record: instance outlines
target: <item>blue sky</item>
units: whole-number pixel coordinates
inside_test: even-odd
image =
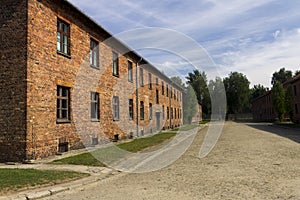
[[[174,30],[201,45],[215,64],[218,70],[218,76],[225,77],[232,71],[239,71],[247,76],[252,85],[259,83],[269,87],[271,80],[272,73],[284,67],[293,71],[300,69],[300,1],[292,0],[228,0],[224,1],[218,0],[151,0],[147,1],[127,0],[116,0],[112,1],[98,0],[68,0],[96,21],[109,32],[118,36],[131,47],[138,47],[144,37],[138,38],[141,34],[135,34],[136,41],[131,37],[124,36],[123,31],[152,27]],[[140,54],[168,75],[176,75],[181,74],[183,78],[185,73],[192,69],[187,60],[177,55],[176,56],[163,50],[147,49],[136,49]],[[210,77],[211,66],[193,52],[194,57],[192,63],[196,62],[200,70],[207,71]],[[162,42],[162,33],[153,36]],[[175,36],[173,42],[164,43],[165,46],[178,42]]]

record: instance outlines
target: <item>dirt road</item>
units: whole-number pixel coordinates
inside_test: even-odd
[[[67,199],[73,200],[87,199],[91,200],[100,199],[174,199],[260,199],[300,199],[300,143],[300,131],[295,131],[259,124],[242,124],[231,122],[227,122],[224,127],[222,135],[213,151],[204,160],[197,157],[207,129],[201,130],[194,141],[192,145],[184,155],[169,167],[151,173],[133,174],[122,173],[109,179],[92,184],[87,186],[46,198],[49,200]]]

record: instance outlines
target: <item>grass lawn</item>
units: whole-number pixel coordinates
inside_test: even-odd
[[[0,194],[4,194],[9,193],[23,189],[27,188],[31,188],[38,187],[42,185],[52,185],[69,181],[74,180],[88,176],[88,174],[84,174],[75,172],[67,171],[58,171],[46,170],[24,169],[0,169]]]
[[[114,146],[111,147],[109,147],[96,150],[90,153],[85,153],[70,157],[65,158],[58,160],[53,161],[52,164],[70,164],[77,165],[96,166],[103,167],[106,166],[94,157],[99,157],[101,161],[103,157],[107,162],[111,157],[111,161],[116,160],[119,158],[123,157],[126,153],[126,152],[116,152]],[[129,142],[118,144],[116,146],[124,150],[135,153],[141,151],[150,147],[158,145],[171,138],[175,136],[176,134],[177,133],[168,132],[164,132],[166,133],[161,133],[148,137],[135,139]]]

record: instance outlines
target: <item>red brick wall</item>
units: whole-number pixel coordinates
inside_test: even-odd
[[[118,133],[121,137],[133,131],[136,136],[136,103],[135,99],[136,75],[135,70],[137,61],[135,57],[123,55],[123,50],[112,47],[103,42],[109,37],[106,32],[94,24],[81,14],[72,8],[64,1],[41,1],[29,0],[28,47],[28,53],[27,122],[28,130],[27,135],[28,157],[36,159],[54,155],[58,149],[59,140],[68,141],[70,150],[82,147],[82,142],[86,145],[90,145],[93,138],[98,137],[100,144]],[[161,95],[161,85],[156,86],[156,73],[148,66],[144,66],[144,87],[139,88],[139,101],[145,101],[145,120],[139,120],[140,129],[147,133],[156,131],[155,112],[161,110],[161,105],[165,105],[165,113],[171,100],[166,97],[166,90],[164,96]],[[71,122],[60,124],[56,122],[57,85],[71,87]],[[58,16],[71,24],[71,58],[57,54],[56,45],[56,33]],[[100,70],[89,67],[89,46],[91,36],[100,42]],[[90,122],[90,95],[91,91],[100,93],[100,122]],[[114,121],[112,111],[112,96],[119,96],[120,102],[120,121]],[[112,76],[112,50],[119,52],[119,77]],[[128,59],[133,61],[133,83],[127,81],[127,65]],[[128,99],[133,99],[134,105],[134,120],[130,122],[128,111]],[[165,127],[182,125],[182,120],[175,116],[171,125],[169,120],[165,122]],[[172,107],[182,111],[182,102],[173,96]],[[148,81],[148,72],[152,73],[153,89],[149,90],[147,85]],[[160,75],[159,84],[163,79],[165,83],[165,91],[168,83],[170,91],[170,80]],[[153,103],[153,118],[149,121],[149,103]],[[156,105],[156,88],[160,91],[160,105]],[[167,113],[164,118],[167,119]]]
[[[252,107],[253,119],[256,121],[275,121],[276,116],[275,112],[273,108],[272,98],[272,94],[271,92],[267,92],[266,94],[258,98],[252,103]]]
[[[293,103],[292,108],[293,106],[293,120],[294,122],[299,124],[300,122],[300,76],[298,76],[294,79],[296,80],[292,83],[292,89]],[[298,112],[296,112],[296,104],[297,106]]]
[[[27,32],[27,16],[26,12],[27,8],[27,0],[1,0],[0,13],[0,74],[0,161],[11,161],[22,160],[26,158],[25,155],[26,148],[25,144],[26,136],[26,78],[27,40],[26,36]]]

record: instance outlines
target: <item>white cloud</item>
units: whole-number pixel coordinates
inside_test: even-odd
[[[252,81],[252,85],[260,83],[269,87],[271,83],[271,77],[273,73],[278,70],[282,67],[293,70],[299,69],[300,61],[299,53],[300,51],[300,33],[295,29],[291,31],[283,32],[281,37],[274,41],[268,42],[254,43],[246,48],[236,51],[228,52],[218,56],[222,58],[223,66],[224,68],[228,68],[231,71],[239,71],[244,73]]]
[[[220,0],[188,0],[184,1],[174,0],[173,1],[165,0],[140,1],[134,0],[117,0],[108,2],[104,0],[69,0],[97,21],[104,27],[113,33],[117,33],[135,28],[150,27],[160,27],[172,29],[179,31],[193,38],[201,45],[203,45],[216,62],[221,68],[221,73],[224,77],[231,71],[240,71],[245,74],[253,84],[261,83],[267,86],[270,86],[270,79],[273,72],[283,66],[295,70],[300,64],[297,53],[300,52],[298,47],[300,42],[299,35],[300,31],[299,24],[300,12],[299,14],[300,2],[290,0],[286,1],[274,0],[246,0],[242,1],[238,0],[218,1]],[[156,35],[152,35],[153,39],[151,41],[146,32],[141,35],[135,35],[130,41],[137,40],[141,46],[152,43],[154,46],[161,44],[172,49],[176,44],[180,44],[182,48],[187,50],[188,58],[193,58],[193,61],[199,66],[209,66],[193,49],[186,47],[185,43],[180,41],[174,43],[174,37],[167,38]],[[170,56],[162,56],[153,54],[148,54],[150,61],[163,67],[171,66],[176,69],[180,69],[180,59]],[[211,68],[201,68],[209,71]],[[148,37],[148,41],[144,39]],[[145,55],[147,57],[147,51]]]

